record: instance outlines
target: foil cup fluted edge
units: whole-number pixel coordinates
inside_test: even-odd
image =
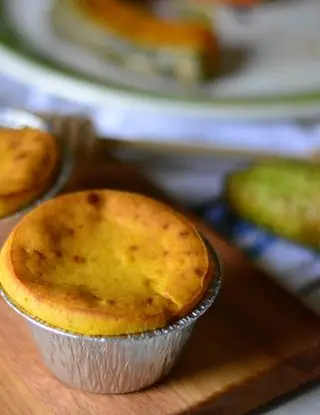
[[[210,259],[214,262],[213,276],[213,280],[206,292],[203,298],[193,310],[185,316],[180,318],[174,322],[162,328],[150,331],[139,333],[116,336],[96,335],[85,335],[72,332],[54,327],[42,320],[31,315],[13,301],[3,288],[0,291],[1,295],[7,304],[16,312],[30,323],[35,325],[38,327],[56,334],[73,338],[78,338],[84,340],[100,342],[111,341],[125,341],[129,340],[133,341],[137,341],[167,334],[174,331],[183,329],[192,324],[209,309],[214,302],[219,293],[222,282],[222,272],[220,260],[216,252],[206,238],[201,236],[205,244],[209,254]]]

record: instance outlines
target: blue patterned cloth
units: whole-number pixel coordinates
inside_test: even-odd
[[[277,237],[273,234],[237,217],[224,200],[218,199],[197,209],[197,213],[203,218],[205,222],[232,243],[238,247],[260,267],[264,270],[287,290],[296,295],[308,306],[316,312],[320,314],[320,253]]]

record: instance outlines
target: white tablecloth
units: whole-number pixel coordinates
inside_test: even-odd
[[[18,84],[0,74],[0,105],[6,104],[27,108],[31,110],[58,111],[85,114],[94,120],[99,135],[109,135],[129,139],[140,139],[166,142],[211,145],[216,148],[229,149],[239,148],[257,152],[275,152],[279,154],[303,157],[310,157],[315,151],[320,150],[320,122],[306,123],[301,124],[293,122],[285,123],[275,122],[271,123],[223,122],[216,120],[181,117],[171,117],[167,114],[156,114],[151,110],[142,114],[134,108],[126,109],[116,104],[109,108],[98,108],[60,99],[46,94],[29,86]]]

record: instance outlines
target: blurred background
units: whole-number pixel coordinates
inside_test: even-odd
[[[120,154],[141,165],[150,176],[185,203],[193,205],[207,201],[220,192],[224,174],[249,160],[268,155],[311,158],[316,154],[320,139],[318,120],[320,109],[320,28],[318,22],[320,3],[316,0],[264,0],[157,0],[92,0],[87,2],[66,0],[0,0],[0,105],[20,107],[30,110],[81,114],[93,118],[99,135],[117,140]]]

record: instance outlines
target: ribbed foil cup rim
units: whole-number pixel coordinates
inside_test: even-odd
[[[31,210],[44,201],[53,197],[61,190],[70,176],[73,167],[74,159],[71,150],[66,146],[62,147],[61,143],[58,142],[61,154],[59,169],[53,182],[47,189],[34,200],[27,205],[19,209],[13,213],[0,218],[0,221],[12,219]],[[49,124],[40,117],[26,111],[0,107],[0,128],[2,127],[15,129],[19,129],[23,127],[32,127],[50,133]]]
[[[7,304],[16,312],[30,323],[47,331],[74,339],[78,339],[95,342],[124,341],[140,341],[168,334],[174,331],[181,330],[192,324],[202,315],[208,310],[215,300],[219,293],[222,281],[221,265],[217,254],[207,239],[201,236],[209,253],[210,258],[214,261],[213,280],[205,295],[198,305],[187,315],[168,325],[163,328],[139,333],[120,335],[116,336],[96,335],[84,335],[57,328],[31,315],[13,301],[1,286],[1,295]]]

